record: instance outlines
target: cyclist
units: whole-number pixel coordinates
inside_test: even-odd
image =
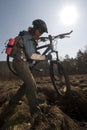
[[[24,81],[23,85],[21,86],[17,92],[10,101],[9,104],[11,104],[18,103],[18,102],[22,97],[25,93],[28,100],[28,102],[30,109],[30,113],[33,115],[35,113],[41,112],[41,110],[40,110],[37,98],[36,87],[36,83],[30,70],[28,65],[28,61],[29,63],[33,60],[44,60],[48,57],[44,55],[37,54],[36,51],[37,42],[39,38],[42,34],[46,32],[47,33],[48,31],[46,23],[42,20],[41,19],[37,19],[32,22],[33,26],[34,27],[30,27],[29,26],[28,31],[23,31],[19,33],[19,36],[22,36],[22,39],[20,39],[18,44],[16,44],[17,48],[17,54],[16,52],[15,56],[13,60],[13,66],[15,70],[18,74],[20,78]],[[48,58],[49,60],[49,57]]]

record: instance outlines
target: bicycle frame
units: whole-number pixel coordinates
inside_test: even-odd
[[[37,47],[37,51],[38,50],[45,48],[46,48],[44,52],[43,51],[42,55],[46,55],[50,50],[50,54],[53,53],[57,54],[56,55],[56,60],[58,61],[59,60],[58,55],[58,51],[53,50],[53,45],[52,44],[53,40],[51,35],[49,35],[49,37],[50,43],[46,45],[43,45],[39,47]]]
[[[59,58],[58,58],[58,51],[56,51],[53,49],[53,46],[52,43],[53,43],[53,40],[57,38],[63,39],[63,38],[68,37],[69,38],[69,35],[74,31],[72,30],[70,32],[67,33],[59,34],[59,35],[55,36],[54,37],[50,35],[48,37],[42,37],[40,38],[41,41],[45,42],[46,40],[49,40],[50,42],[49,44],[46,45],[42,45],[43,46],[37,47],[37,50],[41,49],[46,48],[45,51],[43,52],[42,55],[46,55],[50,51],[51,54],[53,51],[56,54],[56,61],[59,61]],[[41,39],[42,39],[42,40]],[[47,47],[47,48],[46,47]]]

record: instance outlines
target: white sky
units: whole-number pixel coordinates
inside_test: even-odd
[[[70,38],[59,40],[58,45],[59,56],[62,57],[63,57],[67,54],[71,57],[75,57],[79,49],[84,50],[87,45],[87,22],[87,0],[0,0],[0,52],[2,51],[5,45],[4,44],[5,41],[11,37],[15,37],[20,31],[25,30],[30,26],[32,26],[32,21],[38,18],[43,19],[47,24],[49,33],[44,35],[52,34],[53,35],[57,35],[61,33],[70,32],[68,31],[73,30],[73,33],[72,33]],[[58,15],[61,9],[68,5],[73,5],[76,7],[78,14],[78,18],[76,22],[74,24],[70,25],[64,25],[61,21],[59,15]],[[6,56],[4,52],[3,54],[0,54],[0,61],[2,60],[6,60]]]

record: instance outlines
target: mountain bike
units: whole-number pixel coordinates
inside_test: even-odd
[[[49,63],[49,71],[51,80],[54,87],[58,95],[63,96],[68,95],[70,92],[71,86],[70,88],[70,83],[68,75],[64,67],[60,61],[58,55],[58,51],[54,49],[55,39],[59,38],[60,39],[67,38],[65,37],[69,38],[69,36],[73,31],[68,32],[70,33],[65,33],[57,35],[58,36],[53,36],[49,35],[48,37],[40,37],[40,39],[42,42],[46,42],[48,39],[49,43],[48,44],[40,46],[41,47],[37,47],[37,51],[41,49],[46,48],[44,52],[43,51],[42,55],[47,55],[45,54],[50,55],[51,55],[55,53],[55,59],[50,60]]]
[[[67,73],[64,67],[59,59],[58,54],[58,50],[56,50],[54,49],[55,39],[62,39],[67,37],[68,39],[69,37],[69,35],[74,31],[71,31],[67,33],[60,34],[56,36],[49,35],[48,37],[40,37],[39,41],[40,40],[42,42],[44,42],[48,41],[50,42],[46,44],[41,46],[37,47],[37,53],[38,51],[38,50],[42,49],[46,48],[45,49],[42,54],[43,55],[51,55],[52,57],[52,54],[55,54],[55,60],[53,57],[50,61],[49,59],[49,72],[50,76],[53,86],[56,91],[58,95],[63,96],[65,96],[69,94],[70,92],[71,87],[70,84],[69,78]],[[15,74],[17,75],[15,71],[14,71],[12,67],[11,62],[8,62],[8,66],[9,66],[11,71]],[[39,61],[36,61],[35,63],[35,60],[31,67],[32,70]],[[9,56],[7,56],[7,61],[9,61]]]

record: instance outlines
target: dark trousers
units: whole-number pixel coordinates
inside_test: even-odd
[[[16,71],[21,79],[25,82],[24,83],[19,89],[12,99],[11,100],[10,102],[17,102],[21,99],[24,94],[25,94],[28,100],[29,105],[31,114],[35,112],[36,111],[37,111],[38,102],[37,98],[36,89],[36,83],[31,72],[27,63],[21,60],[14,60],[13,62],[13,66]]]

